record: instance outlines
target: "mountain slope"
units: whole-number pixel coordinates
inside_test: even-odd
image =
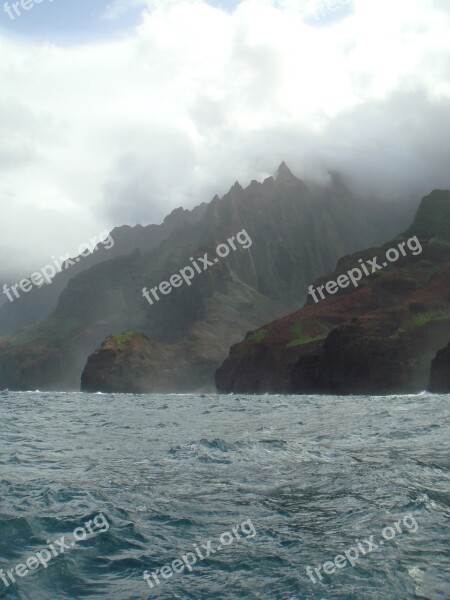
[[[106,337],[128,331],[145,335],[153,346],[146,355],[156,373],[146,390],[161,389],[164,377],[156,375],[171,369],[175,360],[180,364],[178,374],[170,383],[171,389],[186,390],[212,385],[214,371],[225,357],[230,345],[241,339],[245,331],[295,309],[304,302],[307,283],[331,269],[336,257],[355,250],[370,241],[377,244],[392,233],[382,226],[385,207],[366,204],[352,194],[336,175],[326,188],[310,189],[282,164],[276,176],[259,183],[254,181],[244,190],[237,182],[223,198],[214,198],[196,222],[184,222],[150,251],[138,251],[103,262],[71,279],[62,293],[55,311],[44,322],[0,340],[0,386],[12,389],[78,389],[80,377],[88,357]],[[244,229],[250,234],[252,245],[247,249],[239,248],[207,271],[197,276],[190,286],[181,287],[152,306],[142,297],[142,289],[154,287],[191,262],[189,258],[202,256]],[[104,371],[98,379],[100,383],[107,380],[108,373]],[[160,352],[154,351],[154,344],[162,344]],[[88,380],[95,381],[94,373]]]
[[[378,264],[387,266],[362,279],[357,288],[350,285],[315,304],[311,296],[303,309],[248,334],[245,340],[232,348],[228,358],[215,374],[218,391],[231,392],[244,392],[360,394],[414,392],[425,389],[428,384],[431,362],[438,349],[444,347],[450,338],[450,191],[435,191],[423,200],[412,226],[402,235],[380,248],[373,248],[342,258],[333,273],[316,281],[313,287],[320,299],[318,288],[337,279],[350,270],[376,257]],[[389,265],[386,259],[387,251],[417,236],[423,252],[408,253]]]
[[[206,209],[205,203],[191,211],[178,208],[168,215],[161,225],[133,226],[123,226],[113,229],[110,235],[114,243],[110,249],[98,244],[94,253],[87,256],[79,257],[80,261],[57,274],[50,285],[45,284],[40,287],[33,287],[30,292],[21,294],[20,298],[15,298],[13,302],[6,301],[0,308],[0,336],[16,331],[20,328],[34,324],[51,314],[56,308],[59,296],[70,280],[80,273],[89,269],[96,265],[119,256],[127,255],[134,251],[149,252],[165,239],[172,234],[174,230],[186,223],[194,223],[200,220]]]

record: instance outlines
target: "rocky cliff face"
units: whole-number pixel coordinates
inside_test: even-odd
[[[429,390],[436,393],[450,393],[450,342],[446,347],[439,350],[432,362],[430,379]]]
[[[357,289],[351,285],[316,303],[310,297],[303,309],[248,334],[244,341],[232,347],[228,358],[216,373],[216,385],[220,392],[244,392],[361,394],[379,394],[421,391],[427,388],[431,362],[436,353],[450,338],[450,192],[435,191],[423,200],[413,225],[407,232],[380,248],[372,248],[341,259],[334,273],[316,281],[314,288],[336,280],[345,272],[376,256],[378,265],[386,263],[386,251],[416,235],[423,251],[415,256],[410,253],[391,264],[361,280]]]
[[[237,182],[223,198],[216,197],[192,220],[185,220],[149,250],[141,247],[130,254],[103,261],[71,279],[60,296],[57,307],[43,322],[0,339],[0,388],[19,389],[79,389],[80,377],[89,355],[108,337],[130,331],[145,335],[152,345],[153,351],[145,354],[147,369],[155,375],[146,377],[140,366],[136,373],[145,391],[165,389],[166,373],[172,373],[171,389],[181,391],[197,390],[213,384],[214,371],[226,357],[229,347],[241,339],[245,332],[303,305],[308,282],[333,268],[336,257],[387,238],[384,207],[368,205],[354,196],[336,175],[325,188],[309,188],[282,164],[276,177],[271,177],[260,183],[254,181],[244,190]],[[190,258],[213,252],[216,246],[245,228],[252,240],[250,249],[240,248],[194,279],[192,285],[176,289],[152,306],[142,297],[142,288],[156,286],[190,263]],[[105,372],[105,363],[92,363],[83,381],[106,382],[99,390],[126,389],[128,385],[115,385],[93,375],[96,364]],[[132,369],[135,362],[131,358],[127,365]],[[389,228],[396,220],[390,219]]]
[[[192,353],[197,351],[188,343],[172,345],[153,342],[143,334],[137,334],[133,332],[126,332],[120,335],[108,337],[96,351],[89,358],[82,375],[81,382],[82,391],[91,392],[102,391],[108,393],[145,393],[150,389],[157,393],[173,393],[182,392],[191,385],[193,377],[202,382],[205,378],[204,370],[209,366],[207,360],[203,360],[197,355],[196,360]],[[212,391],[210,386],[204,391]]]
[[[207,207],[205,203],[191,211],[178,208],[168,215],[161,225],[137,225],[133,227],[125,226],[114,228],[110,234],[115,244],[110,248],[105,248],[102,244],[98,244],[94,253],[88,256],[80,257],[80,261],[63,270],[55,276],[51,284],[33,288],[29,293],[23,294],[12,303],[7,300],[0,308],[0,337],[35,323],[48,316],[56,309],[59,297],[71,279],[83,272],[103,262],[138,251],[145,253],[149,252],[167,238],[178,228],[185,224],[192,224],[198,222],[202,217]]]

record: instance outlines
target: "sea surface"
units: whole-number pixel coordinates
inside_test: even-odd
[[[405,600],[409,599],[448,600],[450,596],[450,485],[450,396],[429,394],[381,397],[190,395],[112,395],[72,393],[0,393],[0,567],[5,573],[46,548],[52,558],[25,573],[21,567],[14,583],[0,579],[0,598],[36,600],[90,599],[101,600],[176,599],[215,600],[255,599],[268,600]],[[78,538],[68,549],[51,555],[49,544],[63,537],[74,540],[74,530]],[[186,555],[181,573],[179,563],[156,574],[160,583],[142,578]],[[368,553],[343,566],[345,552],[354,557],[359,543]],[[202,557],[189,570],[184,564],[193,560],[196,543]],[[317,568],[315,583],[305,570]],[[207,558],[201,544],[215,551]]]

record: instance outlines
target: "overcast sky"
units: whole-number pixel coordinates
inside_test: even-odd
[[[0,253],[3,272],[9,264],[23,268],[45,265],[51,255],[73,251],[91,236],[115,225],[158,222],[175,206],[190,207],[227,191],[237,178],[244,185],[273,173],[283,159],[299,177],[319,177],[329,169],[339,169],[367,192],[395,197],[408,193],[424,193],[436,187],[450,187],[450,2],[446,0],[204,0],[44,0],[10,18],[0,2]]]

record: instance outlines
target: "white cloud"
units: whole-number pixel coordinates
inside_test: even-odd
[[[150,6],[148,0],[114,0],[112,3],[107,5],[101,19],[114,21],[119,19],[125,14],[136,8],[141,8]]]
[[[297,173],[309,173],[328,166],[342,169],[372,189],[395,195],[410,189],[449,185],[447,164],[450,144],[443,133],[449,120],[450,12],[445,2],[426,0],[353,0],[292,1],[288,0],[245,0],[230,13],[201,1],[122,0],[111,3],[104,17],[120,19],[123,12],[142,4],[143,16],[135,30],[116,40],[67,47],[35,44],[0,37],[0,227],[2,245],[13,249],[18,262],[42,261],[52,254],[74,248],[97,232],[114,224],[157,221],[177,205],[191,206],[225,191],[238,178],[244,183],[271,173],[284,158]]]

